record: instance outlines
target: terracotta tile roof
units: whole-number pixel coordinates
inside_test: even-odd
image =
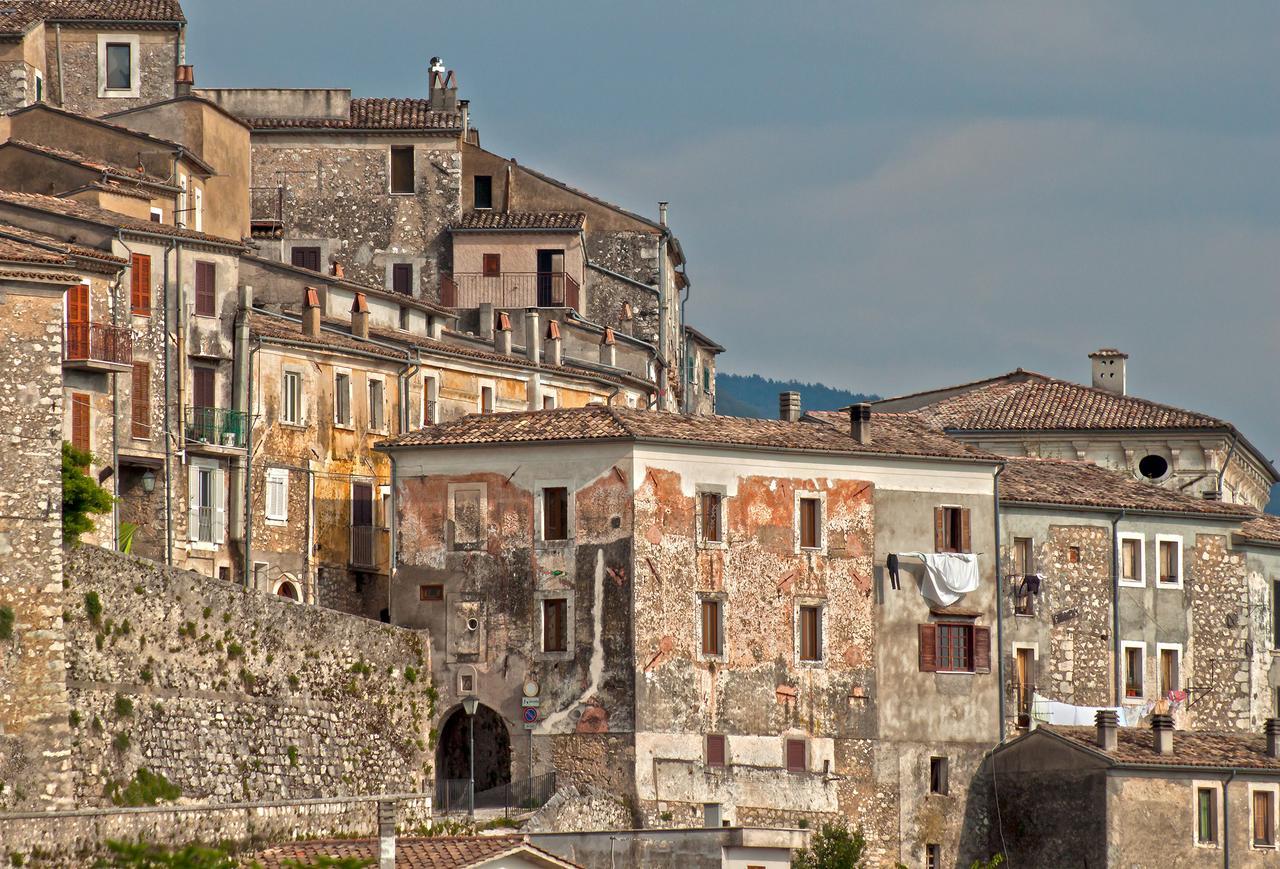
[[[74,258],[91,260],[113,270],[118,266],[127,264],[127,260],[100,249],[69,243],[60,239],[7,223],[0,223],[0,259],[12,262],[42,262],[70,264]]]
[[[459,112],[431,110],[429,101],[424,99],[374,98],[355,98],[350,101],[349,118],[298,118],[274,117],[244,118],[245,122],[254,129],[410,130],[456,130],[461,128],[461,116]]]
[[[859,447],[864,451],[928,457],[968,458],[983,460],[999,461],[998,457],[952,438],[907,413],[873,412],[871,418],[871,444]],[[806,418],[817,420],[833,426],[843,433],[849,430],[850,422],[849,415],[842,411],[813,411],[805,414]]]
[[[1131,396],[1117,394],[1021,370],[998,378],[963,393],[944,398],[913,411],[939,428],[957,431],[1029,431],[1098,429],[1109,430],[1136,430],[1228,427],[1224,421],[1210,416]]]
[[[389,447],[462,445],[610,439],[661,442],[691,442],[719,445],[851,455],[903,455],[995,462],[995,458],[926,429],[908,415],[886,414],[873,421],[873,443],[860,444],[839,427],[816,421],[790,422],[720,416],[689,416],[621,407],[591,407],[484,415],[474,414],[436,425],[430,425],[382,443]],[[921,432],[927,437],[918,441],[913,435]]]
[[[1280,545],[1280,516],[1264,514],[1256,517],[1243,525],[1237,536],[1244,539]]]
[[[186,22],[178,0],[0,0],[0,33],[21,33],[40,20],[64,21],[92,20],[97,21]]]
[[[11,138],[0,147],[14,146],[60,159],[64,161],[77,164],[85,168],[155,185],[176,189],[163,179],[132,168],[88,157],[73,151]]]
[[[529,843],[520,836],[456,836],[424,838],[398,838],[396,844],[396,869],[461,869],[511,854],[519,854],[536,865],[574,869],[578,864],[567,861]],[[251,855],[266,869],[279,869],[288,861],[314,861],[321,857],[362,859],[376,862],[379,852],[379,843],[375,839],[297,842],[270,848]]]
[[[256,310],[249,317],[251,334],[268,340],[274,338],[305,343],[320,348],[327,348],[337,351],[352,350],[384,357],[389,360],[402,361],[408,358],[408,351],[398,351],[362,340],[351,335],[322,328],[318,336],[313,337],[305,335],[299,322]]]
[[[213,244],[243,248],[243,242],[211,235],[180,227],[139,219],[79,202],[71,199],[19,192],[0,190],[0,202],[35,210],[62,215],[102,225],[159,235],[168,236]]]
[[[1000,478],[1001,502],[1045,504],[1214,515],[1225,517],[1246,518],[1256,515],[1250,507],[1192,497],[1157,485],[1138,481],[1126,473],[1105,468],[1088,462],[1028,457],[1009,457]]]
[[[584,227],[586,212],[512,212],[508,213],[485,210],[476,210],[463,213],[459,222],[454,225],[452,229],[461,230],[548,229],[577,231]]]
[[[687,335],[706,347],[716,354],[725,352],[726,348],[710,338],[702,332],[687,324],[684,328]]]
[[[1238,767],[1274,771],[1280,776],[1280,760],[1266,756],[1266,737],[1261,733],[1221,732],[1178,730],[1173,731],[1173,754],[1157,755],[1153,748],[1153,734],[1150,727],[1121,727],[1117,729],[1118,743],[1116,750],[1106,753],[1096,745],[1096,729],[1091,727],[1042,726],[1041,729],[1106,755],[1121,765],[1138,765],[1212,767]]]

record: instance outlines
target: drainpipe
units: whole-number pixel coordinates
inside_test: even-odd
[[[245,417],[246,441],[245,472],[244,493],[244,585],[248,588],[251,578],[252,561],[251,557],[252,545],[252,466],[253,444],[253,417],[252,410],[254,397],[253,384],[253,360],[260,348],[260,341],[254,341],[247,357],[247,379]]]
[[[65,108],[65,98],[63,80],[63,64],[61,32],[62,34],[61,23],[55,25],[55,37],[58,68],[58,104],[60,108]]]
[[[1112,623],[1113,636],[1112,641],[1114,661],[1113,676],[1115,683],[1115,706],[1121,706],[1123,702],[1122,665],[1122,648],[1120,644],[1120,590],[1118,525],[1125,518],[1126,512],[1123,508],[1112,521],[1111,531],[1113,604]]]
[[[1006,466],[1003,462],[997,467],[993,479],[995,566],[997,614],[997,668],[999,708],[998,743],[1002,743],[1005,737],[1006,705],[1005,689],[1004,598],[1001,540],[1001,519],[999,478]]]
[[[666,269],[667,249],[670,232],[667,227],[666,212],[668,203],[660,200],[659,207],[662,230],[658,240],[657,253],[658,284],[659,292],[659,353],[662,378],[659,382],[659,394],[664,395],[667,387],[668,355],[666,322],[668,314],[668,305],[666,277]]]
[[[1222,832],[1223,852],[1223,869],[1230,869],[1230,836],[1229,813],[1229,786],[1240,770],[1233,768],[1223,785],[1222,805],[1223,809],[1223,828]]]
[[[410,430],[409,383],[421,368],[421,351],[415,348],[414,358],[406,363],[397,374],[399,401],[399,416],[400,433],[405,433]]]
[[[119,400],[119,372],[112,372],[111,377],[112,403],[112,425],[111,430],[113,481],[113,493],[112,516],[114,549],[120,550],[120,528],[119,511],[120,489],[119,454],[119,429],[120,423]],[[125,269],[121,268],[116,273],[110,292],[112,319],[112,326],[120,326],[121,315],[119,302],[121,279]]]
[[[387,455],[390,461],[390,497],[389,540],[388,585],[388,618],[391,618],[394,582],[396,575],[398,534],[397,511],[398,500],[397,495],[397,470],[396,456],[394,451],[388,451]]]

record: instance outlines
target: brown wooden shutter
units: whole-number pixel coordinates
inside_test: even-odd
[[[973,652],[974,672],[981,673],[991,673],[991,632],[989,627],[982,627],[974,626],[973,631],[973,639],[974,645]]]
[[[412,295],[413,286],[413,268],[412,264],[404,263],[400,263],[392,265],[392,278],[393,290],[398,293],[406,295]]]
[[[486,277],[495,277],[501,275],[501,258],[500,254],[492,253],[483,254],[483,275]]]
[[[141,254],[132,254],[131,259],[131,303],[132,313],[145,316],[150,316],[152,307],[151,294],[151,260],[149,256]]]
[[[544,500],[544,540],[563,540],[568,538],[567,523],[568,502],[567,495],[567,487],[549,487],[543,490]]]
[[[193,387],[193,406],[199,408],[212,408],[216,406],[215,399],[215,373],[212,368],[196,367],[192,369]]]
[[[972,552],[970,526],[970,509],[964,508],[960,510],[961,531],[957,549],[962,552]]]
[[[721,767],[725,766],[725,739],[724,735],[716,734],[708,734],[706,738],[706,762],[707,766]]]
[[[919,629],[919,669],[923,672],[933,672],[937,670],[937,627],[933,624],[920,624]]]
[[[150,424],[151,420],[150,401],[150,365],[146,362],[134,362],[132,371],[131,394],[131,434],[133,438],[146,439],[150,437]]]
[[[786,766],[788,771],[795,772],[803,772],[807,770],[806,755],[806,742],[802,739],[786,739]]]
[[[215,279],[215,265],[210,262],[198,261],[196,265],[195,278],[195,313],[200,316],[216,316]]]
[[[935,552],[943,552],[946,548],[946,508],[940,507],[935,507]]]
[[[296,267],[304,268],[313,271],[320,271],[320,247],[295,247],[291,249],[291,264]]]
[[[80,393],[73,393],[71,397],[72,404],[71,408],[72,444],[76,449],[86,452],[91,452],[90,421],[90,398],[88,394]]]

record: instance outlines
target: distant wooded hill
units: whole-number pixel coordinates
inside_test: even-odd
[[[801,393],[802,410],[836,410],[856,402],[877,400],[880,396],[857,393],[819,383],[810,383],[793,380],[776,380],[755,375],[741,375],[718,372],[716,378],[717,413],[721,415],[776,419],[778,415],[779,392],[793,391]]]

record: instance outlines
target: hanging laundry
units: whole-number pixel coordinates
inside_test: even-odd
[[[1046,696],[1033,693],[1032,716],[1038,720],[1052,725],[1067,726],[1093,726],[1096,722],[1096,712],[1103,710],[1116,712],[1121,726],[1135,726],[1131,723],[1126,722],[1123,710],[1118,707],[1093,707],[1077,706],[1052,700]]]
[[[926,568],[922,581],[921,590],[925,597],[943,607],[949,606],[959,600],[962,595],[977,590],[979,584],[978,555],[971,553],[901,553],[899,557],[914,557],[922,560]]]
[[[891,582],[891,588],[894,590],[900,590],[899,560],[897,554],[891,553],[887,556],[886,566]]]

